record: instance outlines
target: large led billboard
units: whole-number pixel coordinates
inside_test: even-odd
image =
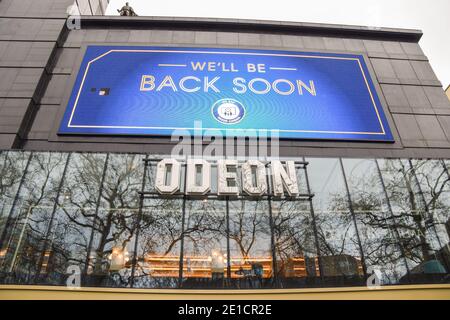
[[[59,134],[156,135],[171,135],[176,129],[195,134],[213,135],[219,131],[223,134],[246,135],[264,131],[277,133],[280,138],[373,141],[392,142],[393,137],[363,55],[351,54],[259,50],[243,49],[122,46],[88,46],[83,59],[59,129]],[[194,128],[201,126],[200,132]]]

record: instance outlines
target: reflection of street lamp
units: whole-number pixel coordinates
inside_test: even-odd
[[[126,249],[122,249],[119,247],[114,247],[111,254],[110,254],[108,258],[111,262],[110,263],[110,271],[116,271],[121,269],[125,267],[125,263],[129,261],[129,253]]]
[[[224,275],[225,260],[223,254],[218,250],[214,250],[212,251],[211,260],[211,266],[212,278],[215,279],[222,279]]]
[[[63,195],[64,202],[68,202],[71,199],[72,195],[71,191],[70,190],[66,190]]]

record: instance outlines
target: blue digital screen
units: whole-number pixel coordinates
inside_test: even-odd
[[[276,133],[280,138],[373,141],[393,142],[393,137],[363,56],[354,54],[321,53],[241,49],[119,46],[88,46],[82,62],[64,115],[59,128],[59,134],[156,135],[170,135],[177,129],[193,135],[213,135],[219,132],[224,135],[257,135],[261,132]]]

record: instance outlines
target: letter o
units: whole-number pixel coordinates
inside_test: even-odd
[[[272,86],[274,91],[279,94],[282,95],[290,95],[295,91],[295,87],[293,83],[288,80],[284,79],[278,79],[274,81]],[[290,88],[289,91],[285,92],[279,90],[277,86],[280,83],[286,83],[288,84]]]
[[[250,80],[248,84],[248,86],[252,92],[253,92],[256,94],[266,94],[271,91],[271,86],[269,82],[266,80],[262,78],[255,78],[251,80]],[[261,91],[256,90],[253,86],[254,83],[258,81],[263,83],[266,85],[266,89]]]

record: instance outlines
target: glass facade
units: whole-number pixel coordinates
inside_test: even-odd
[[[295,288],[353,286],[365,286],[377,269],[382,285],[437,283],[450,283],[450,160],[305,158],[295,159],[301,196],[294,198],[265,195],[257,198],[243,195],[236,197],[218,197],[217,192],[217,170],[213,161],[211,195],[191,198],[180,192],[170,196],[159,195],[155,189],[156,164],[160,157],[139,154],[97,153],[70,153],[3,151],[0,155],[0,284],[17,284],[65,285],[73,272],[80,274],[81,285],[98,287],[223,289]],[[183,164],[181,177],[183,190],[186,169]]]

